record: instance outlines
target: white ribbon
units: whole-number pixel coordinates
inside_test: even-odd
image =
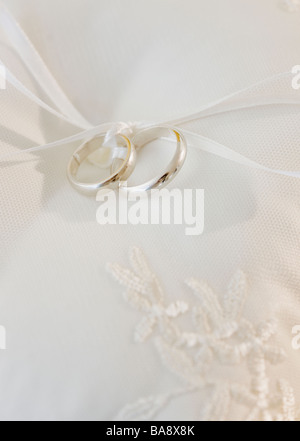
[[[300,178],[300,171],[288,171],[272,169],[256,162],[219,143],[183,128],[185,124],[210,116],[235,110],[271,105],[286,104],[300,105],[300,94],[295,94],[292,88],[292,82],[293,76],[292,72],[281,73],[200,108],[198,112],[172,120],[164,121],[129,123],[107,123],[94,126],[88,122],[72,104],[58,84],[25,33],[4,6],[0,6],[0,25],[11,45],[17,52],[41,88],[53,103],[54,107],[46,103],[34,94],[13,75],[10,71],[6,68],[6,80],[13,86],[37,105],[60,119],[69,123],[82,130],[76,134],[47,144],[37,146],[4,156],[0,159],[4,159],[23,153],[33,153],[93,137],[101,133],[107,132],[106,142],[117,133],[122,133],[131,136],[140,129],[157,125],[179,126],[181,132],[185,135],[189,146],[246,166],[274,173],[292,177]],[[276,86],[277,93],[272,92],[272,86]]]

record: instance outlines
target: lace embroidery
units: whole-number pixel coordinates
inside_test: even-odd
[[[280,379],[273,385],[268,375],[269,365],[276,365],[284,361],[286,356],[282,349],[273,345],[271,341],[276,331],[276,323],[271,320],[255,326],[243,316],[243,309],[247,294],[246,275],[241,271],[237,271],[221,301],[209,285],[204,282],[193,279],[187,281],[187,285],[193,292],[197,301],[194,306],[180,300],[170,304],[166,303],[166,296],[156,276],[151,271],[141,250],[134,248],[130,254],[132,269],[127,269],[117,264],[110,264],[107,269],[126,290],[123,297],[129,304],[143,314],[143,318],[135,328],[135,341],[141,343],[153,337],[155,346],[165,366],[182,381],[184,386],[167,394],[140,399],[136,403],[128,405],[117,415],[116,420],[149,420],[171,401],[183,394],[187,394],[211,386],[215,392],[198,419],[218,421],[227,420],[230,415],[231,406],[235,404],[244,406],[247,410],[246,420],[283,421],[294,421],[297,417],[295,398],[293,389],[286,380]],[[215,366],[229,366],[234,379],[235,366],[243,364],[248,368],[248,383],[241,384],[229,379],[214,378],[212,373]],[[192,325],[192,330],[186,330],[181,323],[180,316],[187,318]]]

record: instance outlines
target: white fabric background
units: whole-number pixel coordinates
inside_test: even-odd
[[[133,340],[134,327],[141,317],[123,301],[121,287],[105,272],[106,262],[117,262],[128,268],[128,250],[135,245],[143,249],[154,271],[163,284],[169,302],[181,299],[196,302],[183,282],[190,277],[207,280],[221,295],[238,267],[248,275],[249,291],[244,314],[253,323],[275,316],[279,321],[276,341],[287,353],[287,360],[278,367],[270,367],[270,379],[288,378],[300,402],[300,383],[297,371],[300,353],[291,348],[291,328],[300,323],[299,304],[300,271],[299,266],[299,181],[295,179],[282,177],[240,166],[206,153],[191,150],[184,168],[171,187],[204,188],[206,192],[206,230],[200,238],[187,238],[183,227],[145,226],[99,226],[96,222],[97,203],[74,192],[66,180],[67,162],[76,145],[70,145],[0,164],[1,252],[0,324],[7,328],[7,351],[0,351],[0,419],[99,419],[113,419],[124,406],[144,397],[166,393],[181,384],[179,379],[165,368],[151,342],[136,344]],[[286,13],[275,0],[200,0],[112,0],[9,0],[5,4],[16,17],[62,88],[85,117],[92,122],[166,119],[195,111],[204,104],[299,64],[300,13]],[[275,106],[234,112],[208,118],[190,125],[190,129],[216,140],[270,167],[300,171],[299,138],[299,108],[295,106]],[[1,149],[3,153],[57,139],[77,131],[42,111],[9,86],[6,92],[1,91],[0,116]],[[157,414],[158,419],[200,419],[211,393],[209,389],[179,398]],[[0,47],[2,58],[36,94],[39,90],[15,54],[4,41]],[[238,367],[217,370],[219,381],[240,378],[247,384],[247,374]],[[230,410],[229,419],[244,419],[247,412],[242,406]],[[145,160],[153,155],[145,150]]]

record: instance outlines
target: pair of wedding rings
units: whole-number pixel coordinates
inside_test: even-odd
[[[68,166],[67,175],[72,186],[77,190],[87,195],[95,195],[99,190],[104,188],[121,189],[131,192],[137,192],[148,191],[154,189],[160,189],[165,186],[173,180],[180,170],[185,162],[187,151],[187,145],[184,138],[177,129],[163,126],[157,126],[140,130],[132,139],[121,133],[115,134],[115,147],[111,148],[110,157],[111,161],[110,168],[110,176],[106,179],[95,182],[89,183],[78,180],[77,176],[79,168],[84,161],[98,150],[102,148],[105,142],[106,137],[106,133],[99,134],[96,138],[84,143],[73,155]],[[176,150],[174,155],[166,170],[160,175],[140,185],[132,187],[127,187],[127,180],[131,175],[135,168],[137,160],[137,152],[142,148],[151,142],[157,139],[166,137],[166,134],[174,140],[177,144]],[[119,164],[120,159],[123,162]]]

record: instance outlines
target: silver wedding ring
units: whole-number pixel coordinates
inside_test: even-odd
[[[84,143],[73,155],[68,165],[67,174],[69,180],[72,186],[77,190],[87,195],[95,195],[101,188],[118,188],[120,181],[125,180],[132,174],[136,164],[136,150],[133,144],[126,136],[119,134],[116,135],[116,141],[118,146],[114,147],[114,151],[121,153],[124,148],[126,149],[122,163],[107,179],[92,183],[82,182],[78,180],[77,175],[80,166],[92,153],[102,148],[106,138],[106,132],[89,141]]]
[[[123,190],[130,192],[140,192],[149,191],[153,189],[161,189],[170,183],[176,176],[184,164],[187,153],[187,145],[185,139],[177,129],[163,126],[156,126],[141,130],[134,136],[133,141],[138,151],[145,147],[149,143],[161,138],[171,138],[170,140],[176,142],[176,150],[172,160],[162,174],[140,185],[134,186],[127,186],[127,182],[121,179],[119,187]]]
[[[73,155],[68,166],[67,175],[72,186],[77,190],[87,195],[95,195],[97,191],[104,188],[121,189],[130,192],[142,192],[162,188],[172,181],[181,169],[185,161],[187,152],[187,145],[184,138],[177,129],[165,126],[156,126],[140,130],[135,136],[131,139],[121,134],[117,134],[115,140],[115,145],[111,150],[111,159],[110,176],[106,179],[91,183],[78,180],[77,176],[79,168],[83,162],[99,149],[104,148],[104,144],[106,139],[106,133],[101,134],[89,141],[84,143]],[[176,151],[171,161],[162,174],[140,185],[129,187],[127,185],[127,180],[131,175],[135,169],[137,157],[137,152],[151,142],[161,138],[169,138],[176,143]],[[118,161],[118,167],[115,167],[117,160],[122,161],[121,166]]]

